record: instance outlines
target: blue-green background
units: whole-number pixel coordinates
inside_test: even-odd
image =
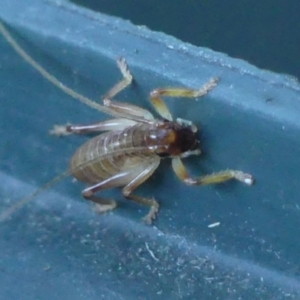
[[[221,1],[217,0],[187,0],[183,1],[165,0],[147,0],[143,1],[133,0],[124,1],[120,0],[113,1],[99,0],[72,0],[72,2],[79,4],[100,12],[118,16],[130,20],[137,25],[145,25],[154,30],[164,32],[174,36],[185,42],[226,53],[230,56],[246,60],[259,67],[281,73],[286,73],[300,78],[300,62],[299,58],[300,48],[300,24],[299,20],[300,4],[298,0],[266,0],[262,1],[242,0]]]
[[[115,61],[118,56],[126,57],[136,81],[133,87],[119,95],[118,99],[151,109],[147,94],[154,88],[161,86],[180,86],[199,87],[212,76],[220,76],[220,85],[212,93],[197,101],[167,99],[173,115],[190,119],[201,128],[200,137],[203,155],[185,160],[190,171],[194,176],[233,167],[255,175],[256,183],[252,188],[236,182],[204,187],[189,187],[179,182],[170,167],[169,161],[164,161],[156,174],[138,190],[141,195],[156,197],[161,204],[160,216],[152,228],[140,222],[147,209],[123,199],[118,189],[105,192],[120,204],[118,209],[104,216],[97,215],[80,195],[84,185],[68,178],[45,192],[0,225],[0,289],[3,299],[199,299],[300,299],[299,262],[300,241],[298,237],[300,224],[299,194],[300,144],[299,136],[300,90],[299,83],[289,77],[264,71],[244,61],[230,58],[226,55],[186,44],[171,37],[134,26],[128,22],[82,9],[63,1],[45,0],[0,0],[0,16],[24,48],[47,69],[67,85],[97,101],[120,77]],[[67,168],[71,155],[88,137],[73,136],[59,139],[47,134],[54,124],[95,122],[108,117],[70,98],[44,79],[14,52],[5,40],[0,38],[0,132],[1,136],[0,159],[0,210],[4,210]],[[208,228],[214,222],[220,222],[220,227]],[[164,22],[173,16],[168,10]]]

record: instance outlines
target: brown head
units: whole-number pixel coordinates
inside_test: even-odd
[[[200,144],[199,140],[197,136],[197,128],[193,125],[179,119],[175,122],[166,120],[155,123],[153,127],[149,130],[149,134],[146,142],[149,148],[153,150],[158,156],[163,157],[188,156],[194,154],[200,154]]]

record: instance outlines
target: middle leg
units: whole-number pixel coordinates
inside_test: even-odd
[[[170,121],[174,120],[173,119],[171,114],[168,108],[165,103],[162,99],[161,97],[165,96],[170,97],[179,97],[194,98],[201,97],[205,95],[215,87],[216,87],[218,82],[218,78],[212,78],[205,84],[199,89],[179,88],[173,88],[157,89],[151,92],[150,95],[151,100],[153,105],[158,113],[164,118]]]
[[[153,115],[147,110],[142,108],[141,107],[126,103],[122,103],[117,101],[113,101],[112,98],[114,97],[132,83],[133,77],[129,70],[128,66],[124,58],[117,59],[118,66],[123,76],[123,79],[112,87],[103,98],[103,105],[109,109],[111,114],[116,117],[120,117],[142,122],[149,121],[154,119]]]

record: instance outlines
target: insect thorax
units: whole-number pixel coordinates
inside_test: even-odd
[[[187,153],[196,154],[200,154],[199,141],[196,130],[194,125],[181,124],[177,122],[165,120],[163,121],[158,121],[149,129],[149,133],[146,139],[147,146],[151,149],[158,155],[161,157],[186,156],[190,155]]]

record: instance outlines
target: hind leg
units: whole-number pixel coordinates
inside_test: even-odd
[[[160,160],[158,159],[154,159],[152,163],[145,164],[145,165],[141,172],[138,172],[136,177],[127,185],[124,187],[122,191],[124,196],[130,200],[131,200],[140,204],[143,205],[150,207],[148,214],[144,217],[144,221],[148,224],[150,225],[154,219],[155,219],[159,209],[159,205],[157,201],[153,198],[147,198],[136,195],[132,193],[133,191],[150,177],[157,168],[160,162]]]
[[[132,175],[128,172],[123,172],[117,174],[87,188],[82,191],[82,196],[87,200],[94,202],[96,205],[96,211],[100,213],[104,213],[113,209],[116,208],[117,204],[115,200],[103,198],[96,195],[96,193],[101,191],[118,187],[126,185],[127,183],[131,181],[132,177]]]
[[[86,134],[98,132],[108,131],[123,130],[128,127],[135,125],[136,123],[135,121],[126,119],[110,119],[112,120],[107,120],[102,122],[86,125],[54,125],[53,129],[49,131],[50,134],[58,136],[63,136],[73,134]]]
[[[152,198],[147,198],[131,194],[133,191],[150,177],[159,165],[160,159],[158,158],[153,160],[146,161],[135,168],[133,168],[128,171],[122,172],[117,174],[94,185],[83,190],[82,194],[85,199],[96,203],[96,210],[101,213],[103,213],[113,209],[117,206],[116,202],[112,199],[106,199],[95,195],[96,193],[106,189],[111,189],[117,187],[125,186],[122,191],[123,195],[127,198],[140,204],[150,207],[150,211],[149,212],[144,219],[146,223],[151,224],[156,215],[158,211],[159,206],[156,200]]]

